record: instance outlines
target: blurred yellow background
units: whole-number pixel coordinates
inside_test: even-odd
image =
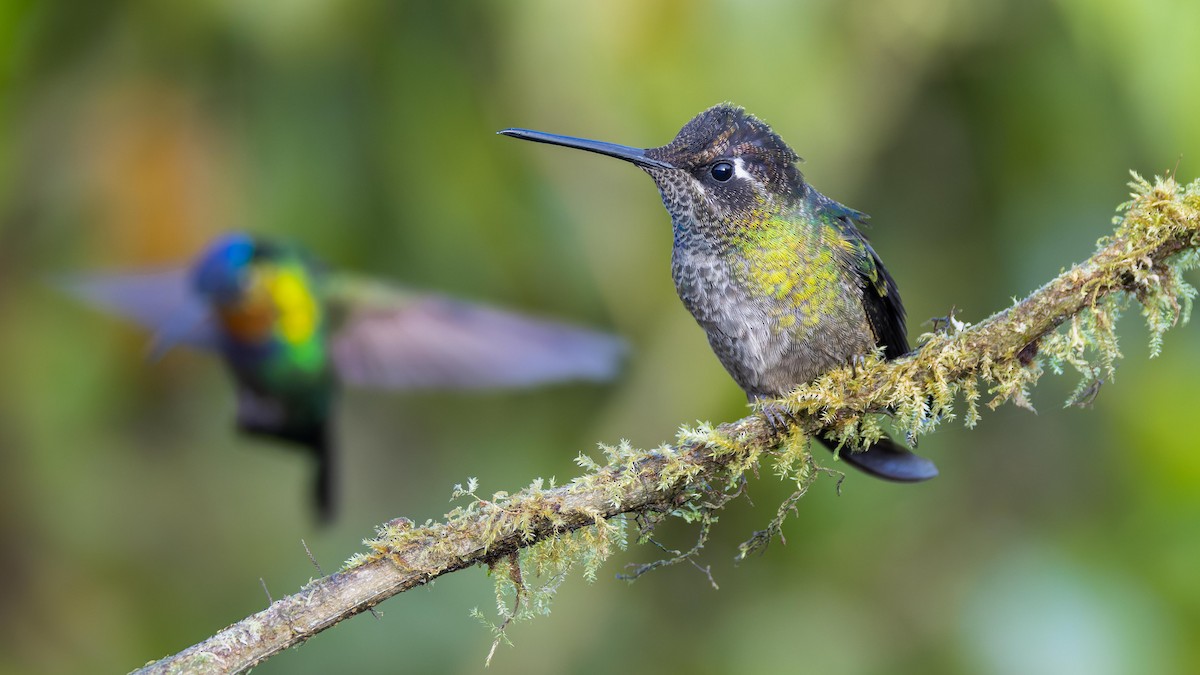
[[[337,567],[382,520],[401,515],[420,521],[446,512],[451,485],[479,475],[483,494],[579,472],[571,460],[600,441],[656,445],[693,420],[727,421],[746,414],[745,401],[676,297],[669,277],[670,223],[650,179],[621,162],[498,138],[494,131],[515,125],[642,146],[665,144],[696,111],[730,99],[766,120],[805,158],[804,173],[825,194],[873,215],[867,234],[904,291],[911,334],[955,305],[968,322],[981,319],[1090,253],[1126,194],[1127,170],[1200,176],[1200,2],[905,0],[900,1],[426,2],[343,0],[77,2],[13,0],[0,5],[0,474],[0,672],[122,672],[185,647],[267,604],[259,579],[279,598],[316,575],[299,542],[304,537],[327,572]],[[651,547],[635,547],[608,562],[597,582],[567,581],[549,618],[514,626],[490,673],[1183,673],[1200,671],[1200,455],[1194,431],[1200,326],[1169,332],[1162,358],[1147,362],[1146,332],[1135,313],[1121,325],[1125,361],[1090,409],[1061,409],[1076,378],[1048,376],[1034,396],[1040,415],[1006,406],[969,433],[954,422],[920,444],[943,474],[924,486],[896,486],[849,474],[840,497],[821,480],[765,555],[733,566],[736,544],[767,522],[789,487],[765,473],[723,516],[700,562],[712,565],[719,592],[688,564],[657,571],[631,585],[612,578],[627,563],[657,558]],[[575,385],[512,394],[346,395],[339,413],[345,507],[335,527],[316,529],[306,501],[310,466],[298,452],[233,433],[233,394],[215,359],[181,351],[147,364],[144,333],[57,296],[44,282],[58,273],[158,266],[186,261],[216,234],[234,229],[297,239],[333,265],[610,329],[627,336],[634,349],[626,374],[611,386]],[[257,673],[480,672],[492,637],[468,611],[495,612],[489,577],[470,569],[384,603],[382,621],[360,616],[261,666]],[[692,533],[672,524],[661,536],[683,546]]]

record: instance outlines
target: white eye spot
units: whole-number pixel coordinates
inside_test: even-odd
[[[734,174],[737,178],[749,181],[753,183],[755,182],[751,174],[745,169],[744,160],[740,157],[735,157],[733,161],[734,167]]]

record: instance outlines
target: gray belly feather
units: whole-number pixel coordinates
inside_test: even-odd
[[[847,364],[854,356],[867,353],[875,344],[859,299],[862,290],[843,282],[841,311],[831,316],[823,316],[812,326],[800,320],[801,309],[782,310],[798,315],[792,327],[782,328],[778,325],[783,301],[770,297],[756,297],[737,281],[725,259],[715,252],[677,249],[673,252],[672,273],[681,300],[707,334],[712,349],[731,376],[751,397],[758,395],[778,396],[812,380],[827,370]]]

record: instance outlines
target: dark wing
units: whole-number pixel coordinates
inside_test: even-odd
[[[154,333],[155,352],[160,352],[176,344],[186,344],[193,347],[213,349],[219,344],[216,329],[212,322],[209,307],[192,289],[190,270],[181,268],[154,272],[105,275],[75,275],[59,279],[55,285],[83,302],[133,321]]]
[[[853,222],[865,219],[865,215],[832,201],[827,207],[834,212],[836,226],[845,243],[844,252],[848,257],[851,266],[863,280],[863,291],[862,304],[878,345],[885,348],[885,357],[892,360],[910,352],[905,322],[905,312],[896,283],[884,267],[882,261]]]
[[[615,376],[626,348],[623,341],[613,336],[552,321],[528,317],[484,306],[437,296],[384,292],[385,287],[376,285],[368,294],[357,293],[358,300],[341,308],[342,321],[331,341],[333,363],[340,379],[353,386],[390,389],[437,388],[469,389],[529,386],[546,382],[569,380],[607,380]],[[335,292],[328,298],[334,305],[348,296]]]
[[[886,348],[886,358],[893,359],[908,353],[910,349],[907,339],[905,320],[905,312],[896,283],[868,242],[859,235],[861,243],[866,255],[860,266],[861,273],[866,282],[863,293],[863,306],[876,338],[877,344]]]

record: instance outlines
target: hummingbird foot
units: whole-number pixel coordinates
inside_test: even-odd
[[[755,395],[750,397],[751,402],[759,405],[760,412],[773,435],[778,438],[782,438],[791,433],[793,429],[799,426],[798,421],[787,409],[783,404],[775,401],[773,397]]]
[[[867,356],[864,354],[856,354],[851,356],[849,364],[851,369],[851,376],[855,378],[858,376],[859,369],[865,367],[867,360]]]
[[[937,333],[952,334],[960,332],[966,327],[966,323],[957,318],[958,307],[952,305],[946,316],[932,317],[926,321],[923,325],[930,325],[933,332]]]

